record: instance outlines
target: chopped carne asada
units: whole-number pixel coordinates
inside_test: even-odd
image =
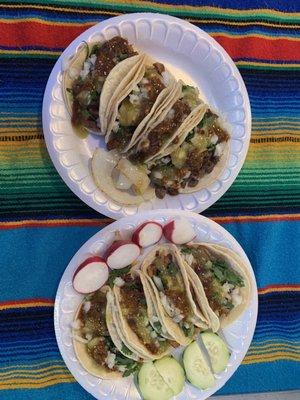
[[[150,278],[152,278],[153,282],[157,288],[163,306],[166,312],[172,319],[176,323],[181,327],[187,337],[193,337],[194,331],[194,323],[193,325],[194,314],[188,298],[186,289],[179,265],[178,265],[174,255],[165,250],[156,251],[156,256],[148,267],[147,272]]]
[[[198,276],[202,284],[212,310],[220,317],[227,316],[232,309],[241,303],[242,299],[240,293],[240,288],[244,286],[244,282],[241,276],[234,270],[222,259],[204,246],[199,245],[197,246],[184,246],[181,248],[181,252],[187,262]]]
[[[133,49],[126,39],[117,36],[101,44],[94,45],[84,63],[84,67],[79,76],[74,82],[71,88],[68,88],[73,97],[72,123],[74,127],[84,127],[95,131],[99,130],[98,122],[99,114],[99,103],[102,87],[107,76],[114,66],[126,58],[131,57],[137,54]]]
[[[149,319],[146,299],[142,283],[138,276],[134,277],[128,274],[122,277],[124,283],[120,288],[120,297],[121,299],[120,304],[123,316],[132,330],[144,346],[154,355],[158,355],[166,351],[170,346],[169,341],[160,335],[152,326]]]
[[[150,175],[151,185],[155,188],[157,197],[163,198],[165,194],[176,195],[186,187],[196,187],[203,176],[210,173],[218,162],[222,154],[224,145],[228,141],[229,136],[225,130],[221,128],[218,122],[218,117],[209,110],[208,110],[201,121],[187,136],[184,142],[174,151],[169,155],[160,159],[152,166]]]
[[[118,110],[118,116],[107,144],[108,150],[116,149],[120,151],[123,151],[130,141],[136,128],[143,119],[148,115],[158,96],[165,87],[164,81],[161,72],[164,72],[164,67],[161,63],[162,67],[158,69],[154,65],[150,66],[147,66],[143,79],[139,82],[137,84],[132,91],[121,103]]]
[[[107,302],[106,293],[99,290],[86,297],[86,298],[82,304],[77,317],[75,332],[77,332],[73,339],[83,341],[85,344],[88,355],[100,366],[108,372],[114,372],[118,371],[123,373],[123,376],[127,376],[137,370],[140,364],[132,359],[127,358],[119,352],[111,338],[106,323],[106,306]]]

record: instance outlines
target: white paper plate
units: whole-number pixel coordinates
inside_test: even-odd
[[[49,154],[59,174],[72,191],[87,204],[99,212],[114,219],[136,214],[145,210],[170,208],[201,212],[218,200],[228,189],[235,179],[244,162],[248,148],[251,132],[251,114],[248,96],[243,80],[234,63],[222,47],[206,33],[192,24],[174,17],[158,14],[142,13],[140,14],[129,14],[104,21],[87,30],[71,43],[58,60],[53,69],[46,88],[43,105],[43,130]],[[185,82],[198,86],[204,99],[223,116],[229,125],[231,136],[230,156],[226,168],[220,177],[206,189],[190,194],[183,194],[173,197],[168,195],[162,200],[154,199],[138,206],[121,206],[110,199],[94,185],[90,170],[90,159],[96,147],[104,147],[104,141],[102,137],[91,135],[86,139],[82,140],[73,133],[70,118],[62,98],[61,77],[62,62],[74,54],[82,41],[104,41],[116,35],[120,35],[126,38],[140,49],[167,65],[176,78],[182,78]]]
[[[186,382],[183,392],[175,399],[191,399],[204,400],[222,387],[238,367],[242,361],[249,347],[255,329],[257,314],[257,287],[253,271],[250,263],[242,248],[226,230],[216,223],[202,216],[190,212],[167,210],[149,211],[136,216],[129,216],[109,225],[96,234],[81,247],[71,260],[63,275],[59,285],[55,301],[54,320],[56,337],[61,354],[67,366],[79,384],[97,399],[132,400],[141,399],[132,378],[126,378],[116,381],[102,380],[87,373],[80,365],[75,355],[70,334],[70,325],[74,318],[75,312],[84,297],[73,290],[72,283],[72,277],[78,265],[91,255],[101,255],[114,238],[114,231],[119,230],[124,238],[130,238],[135,227],[147,220],[153,220],[163,224],[167,221],[177,216],[183,216],[189,219],[193,225],[198,237],[195,240],[219,244],[228,248],[239,254],[248,266],[253,286],[253,295],[248,308],[238,320],[222,331],[232,353],[227,368],[223,373],[216,375],[216,383],[214,387],[208,390],[201,391]]]

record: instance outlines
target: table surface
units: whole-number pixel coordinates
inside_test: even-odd
[[[227,384],[219,391],[219,395],[242,395],[223,399],[248,400],[247,393],[256,399],[288,399],[299,398],[300,354],[300,322],[299,317],[300,301],[299,237],[300,161],[299,157],[300,127],[299,31],[300,11],[299,2],[281,2],[277,0],[217,0],[196,1],[186,0],[141,1],[25,0],[5,0],[0,3],[0,237],[2,256],[0,260],[0,397],[6,400],[33,399],[92,399],[75,381],[63,363],[56,344],[53,327],[53,302],[60,277],[72,256],[87,239],[111,221],[88,207],[72,194],[56,172],[46,151],[41,124],[41,106],[47,79],[56,60],[66,46],[85,29],[109,17],[129,12],[153,11],[171,14],[185,19],[205,30],[223,46],[238,66],[248,90],[253,116],[251,143],[245,164],[233,186],[219,201],[203,213],[225,227],[242,245],[254,268],[259,289],[259,310],[257,326],[252,344],[241,366]]]

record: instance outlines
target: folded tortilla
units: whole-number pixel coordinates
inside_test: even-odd
[[[114,59],[115,66],[110,71],[107,76],[102,76],[97,80],[93,79],[93,84],[102,88],[97,90],[95,86],[91,87],[88,83],[82,94],[90,95],[89,99],[91,99],[91,94],[100,93],[96,103],[100,105],[97,114],[99,121],[93,123],[93,130],[88,126],[81,126],[81,128],[94,133],[102,135],[106,135],[107,121],[111,106],[119,96],[120,92],[128,82],[134,78],[140,68],[143,61],[144,55],[133,55],[133,53],[124,59]],[[110,41],[125,40],[124,38],[115,37],[103,43],[93,42],[89,43],[83,42],[68,62],[67,66],[63,66],[62,79],[62,93],[67,109],[72,117],[73,111],[73,99],[72,90],[74,82],[80,77],[84,80],[89,74],[90,68],[95,68],[96,56],[92,59],[91,53],[94,45],[104,45]],[[81,98],[82,104],[87,104],[88,99]]]
[[[224,247],[218,245],[205,243],[193,243],[182,247],[180,253],[188,275],[190,283],[194,290],[195,299],[199,305],[207,310],[213,330],[217,331],[220,325],[223,328],[235,321],[245,310],[248,306],[251,297],[252,289],[251,278],[247,266],[238,254]]]
[[[176,246],[168,244],[157,246],[148,253],[142,264],[142,272],[148,281],[155,299],[160,320],[162,321],[168,332],[176,341],[182,345],[186,345],[191,342],[194,336],[194,326],[204,329],[209,328],[208,321],[203,313],[197,307],[189,287],[189,279],[181,258]],[[160,269],[159,265],[163,265]]]
[[[90,355],[88,351],[87,344],[88,340],[85,339],[85,334],[79,329],[73,329],[72,333],[73,339],[73,344],[75,353],[80,363],[86,371],[95,376],[104,379],[118,379],[122,378],[122,373],[116,370],[110,370],[107,366],[97,363],[94,358]],[[120,339],[117,334],[116,330],[114,328],[112,323],[110,323],[111,327],[109,331],[111,339],[115,345],[119,343]],[[86,301],[85,299],[80,305],[75,315],[74,322],[78,321],[80,313],[83,312]],[[100,290],[103,294],[106,305],[106,309],[107,311],[106,293],[109,289],[108,287],[104,287]],[[107,321],[104,316],[106,322],[102,321],[104,325]],[[101,336],[101,341],[103,338]]]
[[[153,328],[151,322],[153,322],[153,308],[152,300],[148,292],[148,287],[143,282],[140,271],[134,267],[129,274],[130,278],[125,280],[124,284],[121,286],[114,285],[113,290],[119,323],[123,335],[126,342],[145,358],[152,359],[158,359],[170,353],[171,349],[170,341],[159,333],[157,328]],[[134,307],[134,313],[132,309]]]
[[[134,147],[130,149],[131,156],[136,153],[140,155],[142,162],[151,163],[156,159],[162,157],[166,154],[170,154],[169,150],[177,147],[177,142],[184,133],[193,129],[201,120],[207,108],[207,107],[197,95],[199,91],[194,87],[195,97],[191,105],[189,98],[185,98],[184,91],[184,87],[181,81],[175,83],[171,92],[165,98],[164,104],[162,104],[154,110],[147,126],[143,129],[143,133],[136,142]],[[158,147],[152,143],[154,135],[161,142]],[[177,121],[178,115],[183,117]],[[161,141],[161,137],[165,138]],[[157,141],[154,138],[154,143]],[[155,152],[152,151],[155,147]],[[176,145],[172,146],[175,142]]]

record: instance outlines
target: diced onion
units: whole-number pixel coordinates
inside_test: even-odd
[[[174,109],[170,109],[168,113],[167,114],[166,118],[169,119],[173,119],[175,115],[175,110]]]
[[[133,164],[127,159],[122,157],[118,163],[116,168],[126,176],[128,180],[130,180],[139,194],[143,194],[149,186],[150,182],[150,180],[145,171]]]
[[[91,302],[90,301],[86,301],[85,303],[84,301],[83,308],[84,312],[86,313],[90,310],[91,306]]]
[[[94,54],[90,56],[89,59],[89,60],[93,66],[95,63],[97,58],[96,54]]]
[[[165,294],[161,292],[160,293],[160,297],[163,305],[166,311],[169,316],[173,317],[175,313],[173,308],[171,306]]]
[[[159,291],[163,291],[164,289],[162,282],[160,278],[156,276],[153,276],[153,279],[155,284]]]
[[[156,332],[155,331],[151,331],[150,335],[152,338],[156,338],[158,336]]]
[[[176,315],[171,319],[176,323],[179,323],[184,317],[184,316],[180,314],[178,314]]]
[[[185,257],[186,262],[190,265],[192,264],[194,260],[194,256],[191,254],[186,254]]]
[[[220,157],[223,153],[224,148],[224,144],[223,143],[219,143],[218,145],[217,143],[214,154],[216,157]]]
[[[164,82],[165,86],[169,86],[168,85],[170,81],[170,77],[171,77],[169,72],[168,71],[164,71],[161,73],[163,80],[163,84]]]
[[[170,157],[163,157],[165,158],[161,158],[160,161],[164,164],[168,164],[170,160]]]
[[[210,138],[210,140],[212,144],[216,144],[218,141],[218,136],[215,134],[213,134]]]
[[[114,284],[119,287],[122,287],[125,283],[125,281],[120,277],[116,277],[114,281]]]
[[[108,354],[105,360],[106,363],[109,369],[113,369],[113,368],[115,364],[116,354],[112,353],[109,351],[108,350]]]
[[[132,185],[132,184],[129,180],[123,173],[119,173],[118,178],[115,185],[116,188],[122,190],[129,190]]]
[[[129,100],[131,104],[136,105],[138,105],[140,101],[140,99],[138,95],[136,94],[130,94],[129,96]]]
[[[241,304],[242,302],[242,297],[240,295],[234,294],[232,296],[232,302],[234,306],[237,306]]]
[[[82,326],[82,324],[80,320],[78,319],[77,319],[71,323],[71,325],[72,329],[77,330],[79,330]]]
[[[227,282],[225,282],[222,286],[222,288],[225,294],[227,294],[231,292],[231,291],[234,287],[233,285]]]
[[[161,172],[159,171],[155,171],[154,173],[154,177],[158,179],[162,179],[163,176]]]
[[[88,343],[88,340],[81,337],[75,334],[70,335],[76,340],[81,343],[86,344]]]

